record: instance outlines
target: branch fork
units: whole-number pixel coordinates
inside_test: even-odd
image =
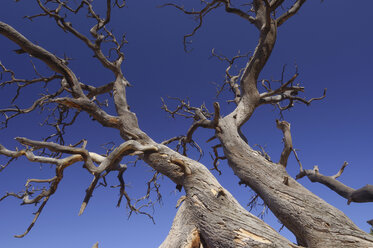
[[[347,199],[348,206],[352,202],[359,202],[357,203],[366,202],[373,202],[373,185],[366,185],[358,189],[354,189],[345,185],[337,180],[336,180],[343,172],[348,163],[344,162],[339,171],[335,175],[331,176],[326,176],[320,173],[317,165],[311,170],[301,170],[295,179],[299,179],[305,176],[307,176],[311,182],[317,182],[322,184],[334,191],[341,196]]]

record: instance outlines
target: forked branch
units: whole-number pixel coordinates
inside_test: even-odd
[[[126,97],[126,92],[125,88],[130,85],[130,84],[124,76],[121,69],[121,66],[124,60],[124,55],[121,51],[122,48],[127,42],[124,35],[119,41],[116,37],[106,26],[111,21],[112,4],[111,0],[106,0],[106,8],[105,17],[101,18],[99,14],[94,9],[90,1],[82,1],[78,8],[74,10],[70,7],[68,7],[66,3],[59,0],[49,1],[44,4],[39,0],[37,0],[39,5],[43,12],[41,16],[49,16],[56,20],[57,25],[65,31],[70,33],[85,43],[85,45],[93,51],[96,58],[100,61],[102,65],[110,70],[114,73],[115,79],[113,86],[114,101],[118,114],[121,116],[128,114],[129,108]],[[73,13],[77,14],[84,5],[87,7],[88,17],[92,18],[97,23],[91,27],[90,32],[94,40],[91,40],[76,29],[73,26],[70,22],[67,21],[67,16],[60,12],[64,9]],[[102,47],[102,42],[109,42],[114,45],[109,51],[109,56],[105,56]],[[54,9],[47,8],[47,3],[52,2],[57,3],[57,7]],[[109,58],[112,50],[116,53],[116,57],[112,62]],[[115,1],[115,6],[120,8],[124,7],[124,1],[122,5]],[[106,87],[110,88],[109,83]]]
[[[21,47],[21,50],[40,60],[50,67],[56,74],[50,77],[44,77],[39,74],[34,67],[35,71],[39,78],[32,80],[25,80],[17,79],[12,71],[7,69],[4,65],[0,65],[3,73],[10,73],[10,80],[3,82],[2,85],[17,84],[18,86],[16,97],[17,98],[21,89],[40,81],[47,83],[54,79],[61,79],[61,88],[54,92],[43,95],[33,102],[29,108],[21,108],[17,106],[1,109],[0,112],[4,118],[3,124],[6,128],[9,120],[19,115],[28,113],[47,104],[59,104],[69,108],[73,108],[85,111],[104,126],[120,128],[119,121],[115,116],[109,115],[95,103],[95,99],[90,99],[87,97],[95,97],[96,95],[111,91],[113,91],[115,100],[117,106],[124,106],[123,111],[127,113],[125,94],[124,89],[127,84],[125,79],[121,73],[117,73],[115,82],[99,87],[94,87],[81,83],[67,65],[67,61],[58,57],[41,47],[34,44],[13,28],[6,23],[0,22],[0,34],[6,37]],[[61,135],[63,132],[58,130],[59,126],[58,122],[62,123],[64,121],[59,119],[55,126],[57,133],[48,137],[59,136],[61,141],[63,139]],[[67,97],[57,98],[64,92],[70,93],[72,97]],[[88,91],[88,95],[84,95],[83,88]],[[126,136],[133,137],[134,135],[128,135]],[[123,130],[124,137],[126,137]]]
[[[201,28],[203,23],[203,19],[208,13],[214,9],[218,8],[221,5],[220,0],[214,0],[210,2],[206,1],[202,1],[202,2],[206,6],[199,11],[193,11],[195,10],[190,11],[185,9],[184,6],[180,6],[176,4],[172,3],[168,3],[160,6],[160,7],[171,6],[176,8],[188,15],[190,15],[194,17],[197,22],[197,25],[196,25],[191,33],[184,35],[183,40],[184,48],[185,52],[188,52],[187,44],[191,43],[192,42],[187,39],[195,35],[197,31]]]
[[[320,97],[308,99],[308,100],[297,95],[301,92],[304,92],[304,88],[299,83],[294,85],[294,82],[299,75],[297,71],[288,81],[284,82],[283,78],[284,72],[284,68],[283,70],[280,82],[282,84],[278,88],[272,89],[271,81],[267,80],[262,80],[261,83],[262,87],[267,91],[260,94],[260,98],[259,105],[266,104],[271,104],[277,107],[280,111],[281,115],[283,110],[288,110],[293,107],[294,107],[295,103],[299,102],[304,104],[308,106],[315,100],[323,100],[326,96],[326,89],[324,89],[323,95]],[[284,106],[280,104],[284,101],[288,101],[288,103]]]
[[[74,97],[84,97],[84,94],[81,88],[80,88],[78,80],[74,73],[68,68],[64,60],[59,58],[41,47],[33,43],[26,38],[11,26],[3,22],[0,22],[0,34],[6,37],[10,40],[19,45],[22,50],[26,52],[32,56],[41,60],[47,65],[54,71],[64,76],[65,77]]]
[[[314,166],[313,170],[301,170],[295,179],[299,179],[305,176],[307,176],[311,182],[317,182],[322,184],[326,186],[341,196],[347,199],[347,204],[350,204],[352,202],[356,202],[360,203],[365,202],[373,202],[373,185],[367,185],[363,187],[358,189],[354,189],[349,187],[337,180],[336,180],[343,172],[348,163],[344,162],[341,168],[336,175],[332,176],[326,176],[320,173],[318,166]]]
[[[228,66],[225,71],[225,81],[222,86],[218,89],[217,94],[218,97],[220,94],[224,89],[227,84],[230,88],[230,89],[234,94],[234,100],[233,100],[238,106],[238,104],[241,99],[241,92],[240,88],[239,81],[241,78],[244,68],[241,68],[237,74],[236,75],[232,75],[230,71],[232,67],[236,61],[237,60],[241,58],[248,57],[248,54],[243,55],[239,54],[230,59],[222,55],[216,53],[214,48],[212,51],[212,55],[220,60],[228,63]]]
[[[185,118],[190,118],[194,120],[193,124],[189,128],[185,136],[179,136],[163,142],[162,144],[168,144],[174,141],[179,140],[179,145],[182,145],[183,149],[183,155],[186,155],[186,144],[190,143],[191,144],[201,151],[198,145],[193,141],[192,137],[195,131],[200,127],[214,129],[218,132],[220,132],[219,124],[220,114],[220,106],[218,102],[213,103],[214,109],[214,114],[210,113],[204,104],[199,107],[192,107],[189,101],[182,100],[178,98],[170,98],[178,101],[179,103],[174,110],[170,110],[166,104],[163,98],[161,98],[162,102],[162,106],[161,108],[171,115],[172,119],[176,116],[181,116]]]
[[[307,0],[297,0],[289,9],[278,18],[276,20],[278,26],[280,26],[287,20],[298,12],[301,7],[306,1]],[[280,4],[277,2],[284,2],[282,1],[271,1],[274,2],[272,6],[277,6]]]
[[[126,190],[126,185],[123,176],[124,172],[128,169],[126,165],[122,164],[117,177],[120,183],[118,186],[110,186],[113,188],[119,187],[119,198],[117,203],[117,207],[119,207],[124,196],[127,202],[126,206],[129,210],[128,218],[130,218],[133,213],[145,215],[149,217],[154,223],[154,219],[151,214],[142,210],[143,208],[147,207],[151,207],[157,202],[161,201],[162,197],[159,190],[160,186],[157,181],[159,174],[158,172],[155,172],[150,180],[146,183],[147,187],[145,195],[137,199],[133,200],[130,196]],[[157,196],[156,201],[150,199],[152,192],[155,192]],[[144,200],[147,200],[147,202],[143,203]]]
[[[177,141],[177,142],[175,150],[185,156],[187,156],[187,153],[188,149],[187,145],[189,145],[194,148],[199,152],[199,156],[198,160],[200,160],[201,159],[203,155],[203,151],[199,145],[192,139],[191,138],[189,142],[187,142],[187,137],[184,135],[180,135],[164,141],[160,144],[167,145]]]
[[[256,20],[256,18],[252,16],[246,11],[244,11],[240,9],[232,7],[230,0],[221,0],[224,4],[226,12],[231,13],[237,15],[242,18],[248,21],[253,24],[255,24]],[[251,11],[253,12],[252,8]]]
[[[63,178],[63,173],[65,168],[80,161],[84,161],[84,166],[94,177],[92,182],[86,191],[86,195],[83,201],[79,214],[80,216],[86,207],[98,182],[101,177],[103,172],[118,171],[123,174],[126,168],[119,164],[123,157],[127,155],[139,155],[144,153],[157,151],[157,147],[148,145],[142,145],[135,141],[129,141],[125,142],[113,150],[105,157],[87,150],[85,141],[77,143],[82,143],[82,147],[60,145],[52,142],[38,141],[32,140],[25,138],[19,137],[15,139],[27,149],[11,151],[0,144],[0,154],[11,158],[11,161],[19,157],[24,156],[31,162],[52,164],[56,166],[56,173],[54,177],[49,179],[31,179],[27,180],[24,191],[18,194],[14,193],[8,193],[4,196],[0,198],[1,201],[8,197],[15,197],[21,199],[23,204],[36,204],[43,201],[32,222],[24,234],[15,237],[23,237],[30,231],[50,197],[55,193],[60,182]],[[41,149],[47,149],[53,152],[57,152],[63,154],[72,154],[64,158],[57,158],[34,155],[33,152]],[[44,187],[40,189],[33,186],[35,184],[41,185],[44,184],[49,184],[49,188]],[[94,163],[100,165],[96,167]]]
[[[44,83],[44,87],[50,83],[51,82],[57,79],[62,79],[62,76],[58,75],[59,74],[54,74],[48,77],[42,76],[36,69],[35,65],[33,63],[32,65],[34,69],[36,74],[38,77],[37,78],[29,79],[17,78],[14,71],[11,70],[7,68],[0,62],[0,67],[2,70],[0,73],[0,80],[1,80],[9,75],[9,79],[2,82],[0,82],[0,87],[4,87],[9,85],[13,85],[17,87],[15,96],[12,98],[11,103],[13,104],[17,99],[20,95],[21,91],[28,86],[31,85],[39,83]]]
[[[219,148],[223,147],[222,146],[221,144],[217,144],[219,145],[212,146],[213,151],[214,155],[214,157],[210,152],[210,155],[213,160],[213,166],[212,170],[216,170],[219,174],[220,176],[222,173],[218,167],[219,165],[219,160],[223,160],[228,159],[224,156],[219,156],[218,149]]]
[[[19,194],[13,193],[8,193],[0,199],[1,201],[10,196],[18,198],[22,200],[22,204],[37,204],[43,201],[36,213],[31,223],[23,234],[19,235],[15,235],[15,237],[20,238],[24,237],[32,228],[35,224],[42,211],[50,198],[56,191],[60,182],[63,178],[63,173],[65,168],[74,163],[80,160],[74,155],[61,159],[38,156],[34,155],[31,150],[12,151],[5,148],[4,146],[0,145],[0,154],[13,158],[16,158],[20,156],[25,156],[30,161],[34,162],[54,164],[56,167],[55,172],[55,176],[49,179],[28,179],[25,185],[25,190]],[[49,184],[49,188],[44,187],[40,189],[33,186],[34,184],[41,185],[45,184],[45,183]],[[33,196],[33,198],[29,197]]]

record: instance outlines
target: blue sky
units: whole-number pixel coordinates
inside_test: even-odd
[[[327,96],[323,101],[315,102],[309,107],[299,105],[283,116],[291,123],[294,144],[305,168],[311,168],[317,164],[323,174],[330,175],[335,174],[346,160],[349,164],[340,180],[351,187],[357,188],[371,183],[373,135],[372,127],[373,85],[371,73],[373,66],[373,33],[370,29],[373,2],[361,0],[359,8],[356,1],[308,1],[302,8],[300,12],[279,29],[277,45],[260,78],[280,78],[283,64],[287,64],[289,78],[294,74],[294,64],[298,65],[299,75],[298,80],[306,89],[304,96],[310,98],[322,95],[323,89],[328,88]],[[165,1],[127,1],[127,7],[113,14],[112,29],[119,34],[125,31],[128,42],[124,49],[126,60],[123,67],[126,77],[133,85],[128,91],[128,100],[133,111],[138,115],[140,127],[158,142],[185,133],[190,123],[182,119],[172,120],[161,109],[160,97],[175,96],[190,99],[194,105],[205,103],[212,110],[212,104],[216,99],[214,82],[222,83],[226,65],[211,57],[211,49],[232,58],[237,52],[246,53],[254,50],[258,34],[253,26],[219,9],[207,16],[203,26],[193,38],[192,52],[186,54],[183,49],[182,37],[193,29],[194,21],[173,8],[156,8]],[[117,189],[97,188],[84,214],[77,216],[85,191],[91,180],[90,175],[79,165],[66,169],[65,177],[58,190],[49,202],[32,231],[22,239],[15,239],[12,235],[23,233],[32,219],[35,206],[20,206],[17,199],[8,199],[0,203],[0,238],[2,247],[20,248],[26,246],[36,248],[53,247],[91,247],[97,240],[102,247],[157,247],[167,235],[176,211],[176,201],[183,194],[175,191],[175,186],[166,178],[160,180],[163,197],[163,204],[155,206],[155,225],[146,216],[134,215],[128,221],[125,207],[115,208],[118,195]],[[51,18],[37,19],[31,22],[21,17],[37,13],[33,1],[8,2],[0,8],[0,20],[8,23],[23,33],[26,37],[61,57],[65,54],[71,58],[70,66],[81,80],[99,85],[112,81],[112,75],[92,58],[92,53],[78,41],[57,29]],[[244,132],[251,145],[258,144],[264,145],[274,161],[278,160],[282,149],[281,132],[275,128],[275,119],[279,117],[278,112],[268,105],[257,109],[252,118],[244,127]],[[10,191],[20,192],[27,178],[46,178],[52,176],[53,169],[20,159],[0,173],[0,194]],[[99,146],[112,140],[118,144],[120,140],[117,131],[103,128],[83,115],[76,125],[68,130],[67,143],[74,143],[83,138],[88,139],[88,148],[99,153],[104,151]],[[304,178],[300,182],[313,192],[346,213],[360,227],[368,232],[369,228],[365,221],[373,218],[371,211],[372,203],[347,205],[345,200],[321,185],[313,184]],[[10,121],[10,128],[0,131],[0,143],[11,148],[16,147],[13,137],[22,136],[40,140],[49,130],[39,126],[41,116],[37,113]],[[0,60],[9,68],[13,69],[18,77],[33,77],[28,57],[11,52],[18,47],[0,36]],[[152,176],[151,169],[140,162],[136,167],[130,167],[124,180],[131,185],[128,192],[138,197],[146,191],[144,183]],[[216,175],[219,181],[244,205],[248,204],[251,194],[247,188],[238,186],[238,181],[224,161],[221,165],[223,176]],[[24,91],[19,104],[25,106],[38,96],[37,87]],[[10,88],[0,88],[0,107],[6,107],[15,89]],[[212,134],[211,130],[198,130],[195,135],[196,141],[203,145]],[[294,176],[299,172],[296,162],[291,155],[288,167],[289,173]],[[205,146],[205,154],[201,161],[211,169],[210,146]],[[278,230],[281,225],[269,214],[264,220]],[[231,108],[223,99],[219,99],[223,114],[227,114]],[[89,23],[83,19],[77,22],[72,23],[77,27],[85,27]],[[36,63],[40,72],[47,72],[46,66]],[[110,185],[117,184],[114,175],[108,179]],[[294,241],[290,233],[283,229],[282,234]],[[0,164],[6,160],[0,156]]]

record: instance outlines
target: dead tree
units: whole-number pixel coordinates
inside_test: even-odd
[[[18,87],[15,103],[22,89],[34,84],[43,83],[49,85],[53,83],[58,85],[57,89],[44,94],[25,108],[17,106],[1,108],[4,127],[19,116],[38,110],[46,110],[45,106],[51,106],[55,122],[49,124],[57,131],[41,141],[22,137],[15,138],[22,148],[11,150],[4,144],[0,145],[0,153],[10,159],[2,169],[18,157],[25,157],[31,162],[50,164],[55,167],[55,176],[48,179],[30,179],[26,182],[24,191],[20,193],[7,193],[0,200],[10,197],[19,198],[23,204],[40,204],[35,217],[26,232],[15,237],[22,237],[30,231],[45,206],[57,190],[65,169],[81,162],[92,178],[83,200],[79,214],[84,212],[95,189],[101,180],[105,181],[105,175],[117,172],[120,192],[119,204],[124,196],[131,212],[147,214],[136,205],[127,193],[122,176],[128,167],[121,161],[127,156],[136,156],[155,170],[171,179],[186,195],[179,202],[180,206],[169,234],[160,247],[373,247],[373,237],[355,226],[343,213],[307,190],[286,172],[287,157],[294,150],[291,143],[290,124],[286,122],[277,122],[278,127],[284,132],[285,147],[278,164],[251,149],[240,129],[251,117],[257,107],[267,104],[275,105],[282,111],[293,107],[295,102],[307,104],[325,97],[325,93],[320,97],[307,100],[297,95],[305,89],[295,83],[298,73],[275,89],[266,81],[258,82],[259,76],[273,50],[276,40],[277,30],[290,18],[298,12],[305,0],[294,1],[289,8],[282,8],[283,0],[254,0],[243,6],[247,9],[234,8],[229,0],[202,1],[203,9],[189,11],[175,4],[168,4],[196,17],[199,22],[196,28],[184,40],[187,48],[187,39],[199,29],[206,14],[221,6],[226,11],[253,24],[259,32],[259,39],[253,54],[238,75],[231,75],[228,68],[226,72],[228,86],[234,94],[235,109],[226,116],[221,116],[219,103],[214,103],[214,112],[210,113],[205,106],[195,107],[187,101],[177,99],[180,103],[175,110],[170,110],[164,102],[163,108],[173,116],[178,115],[193,119],[193,123],[186,134],[161,143],[156,142],[140,128],[135,113],[130,110],[126,95],[126,89],[130,85],[122,70],[124,55],[121,49],[126,42],[125,36],[118,38],[110,29],[112,9],[124,7],[125,1],[107,0],[105,11],[96,11],[92,1],[83,0],[74,3],[58,0],[42,1],[36,0],[41,12],[33,16],[28,16],[29,19],[48,17],[60,28],[85,44],[92,52],[101,65],[111,72],[114,80],[100,85],[92,85],[88,82],[82,82],[69,66],[67,58],[61,58],[29,40],[9,24],[0,21],[0,34],[19,46],[17,53],[25,53],[42,62],[52,70],[52,76],[43,76],[30,80],[17,78],[14,72],[1,63],[2,72],[10,77],[0,85]],[[227,159],[230,166],[239,179],[255,191],[278,218],[297,238],[298,246],[286,239],[261,220],[244,209],[227,190],[222,187],[207,167],[187,156],[186,147],[190,144],[197,146],[193,141],[193,135],[198,128],[211,129],[221,145],[225,156],[218,156],[214,163],[216,168],[218,159]],[[76,117],[85,113],[104,127],[118,130],[123,142],[118,146],[108,150],[106,156],[87,149],[88,137],[73,145],[66,145],[64,139],[65,127],[73,125]],[[69,15],[81,14],[84,10],[94,22],[88,36],[69,21]],[[109,114],[102,106],[101,97],[109,93],[115,106],[115,114]],[[183,151],[177,152],[167,145],[177,140]],[[301,170],[310,179],[313,172]],[[349,201],[357,200],[350,191]],[[109,50],[105,49],[106,44],[112,45]],[[234,60],[227,60],[231,67]],[[260,84],[265,90],[260,93]],[[42,189],[34,185],[45,185]],[[149,183],[155,183],[153,178]]]

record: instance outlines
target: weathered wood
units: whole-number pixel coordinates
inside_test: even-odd
[[[283,166],[269,161],[255,151],[245,142],[241,138],[234,124],[234,119],[229,117],[220,120],[219,126],[223,132],[217,134],[223,146],[224,152],[233,171],[242,181],[256,192],[264,201],[269,208],[286,227],[295,234],[300,245],[317,248],[324,247],[373,247],[373,237],[360,229],[342,212],[324,201],[305,188],[296,181],[288,174]],[[288,183],[284,184],[284,177],[288,178]]]
[[[56,165],[56,176],[50,179],[29,179],[26,184],[49,182],[51,188],[29,198],[35,192],[28,188],[23,194],[7,193],[0,201],[10,196],[21,199],[24,204],[33,204],[44,200],[34,220],[22,237],[31,229],[44,206],[57,189],[58,183],[62,180],[64,169],[80,161],[93,177],[92,183],[88,188],[81,209],[81,214],[86,206],[99,179],[112,171],[116,171],[121,185],[121,198],[124,194],[132,212],[134,208],[124,190],[124,184],[122,176],[126,166],[120,164],[123,156],[136,155],[159,173],[163,174],[185,190],[186,196],[178,211],[169,234],[160,247],[208,247],[212,248],[249,247],[299,247],[283,237],[267,224],[244,209],[227,190],[222,187],[206,166],[177,152],[162,144],[153,141],[150,136],[140,129],[136,115],[129,107],[126,88],[130,85],[122,71],[124,56],[121,49],[125,41],[119,42],[106,26],[110,21],[113,2],[106,0],[106,17],[101,17],[93,10],[92,1],[83,1],[76,11],[68,8],[68,13],[77,13],[81,8],[86,7],[90,17],[96,21],[89,31],[92,37],[88,38],[71,25],[61,10],[67,6],[65,2],[57,1],[48,1],[44,3],[37,1],[42,13],[38,17],[49,16],[61,28],[83,42],[94,54],[96,59],[114,75],[114,81],[98,87],[94,87],[80,82],[66,62],[45,49],[33,43],[8,24],[0,21],[0,34],[19,46],[18,53],[26,53],[42,61],[56,73],[55,77],[38,79],[45,82],[56,79],[60,80],[61,88],[56,92],[37,99],[29,108],[23,109],[19,107],[0,109],[7,121],[16,116],[34,111],[37,107],[46,104],[60,105],[67,109],[85,112],[103,126],[117,129],[125,142],[108,153],[106,157],[87,151],[84,140],[82,147],[70,146],[45,141],[35,141],[24,138],[16,139],[22,144],[30,147],[23,150],[11,151],[0,144],[0,153],[12,159],[24,156],[32,162],[41,162]],[[200,25],[205,14],[223,4],[227,12],[238,16],[255,25],[259,32],[259,39],[254,52],[243,69],[240,77],[236,76],[234,83],[229,84],[234,93],[234,101],[237,106],[228,116],[221,118],[219,105],[214,103],[215,115],[203,114],[199,108],[189,108],[188,111],[194,111],[194,122],[184,139],[187,143],[192,141],[192,136],[199,127],[214,129],[223,149],[230,166],[241,182],[252,188],[286,227],[295,234],[299,245],[315,248],[344,247],[373,247],[373,237],[362,231],[340,211],[313,194],[289,176],[285,169],[288,157],[293,148],[290,133],[290,126],[283,122],[277,122],[284,134],[285,145],[279,164],[267,160],[249,146],[240,130],[241,126],[249,120],[256,108],[264,104],[278,104],[285,99],[291,101],[286,107],[279,107],[281,111],[293,107],[293,102],[297,101],[309,105],[311,101],[322,99],[326,95],[308,100],[295,96],[305,88],[292,85],[298,74],[276,89],[263,85],[267,92],[260,93],[258,89],[258,79],[275,46],[278,27],[283,24],[301,8],[305,0],[293,1],[292,5],[275,20],[276,10],[283,4],[284,0],[253,0],[250,13],[233,7],[228,0],[202,1],[205,6],[201,11],[187,11],[182,7],[173,4],[169,4],[200,19]],[[361,202],[372,199],[372,185],[368,185],[358,190],[354,190],[333,179],[323,177],[319,174],[307,170],[309,179],[323,183],[350,201]],[[106,113],[96,101],[95,96],[110,92],[117,112],[113,115]],[[115,51],[116,57],[112,62],[109,56],[102,51],[101,44],[104,40],[112,40],[113,46],[109,51]],[[34,156],[33,150],[46,149],[61,155],[56,157]],[[56,9],[50,11],[46,6],[52,3],[58,3]],[[113,4],[118,7],[123,7],[118,0]],[[64,115],[60,115],[59,123],[65,121]],[[8,84],[16,85],[18,81],[13,79]],[[63,153],[73,155],[61,159]],[[57,131],[56,135],[62,136],[63,132]],[[16,113],[9,117],[5,113]],[[196,26],[192,34],[200,27]]]
[[[175,242],[184,243],[188,236],[181,237],[177,234],[183,230],[192,233],[193,227],[197,228],[201,239],[205,242],[208,247],[249,247],[257,245],[261,247],[290,247],[295,245],[281,236],[276,231],[261,220],[244,209],[227,190],[222,187],[208,169],[203,165],[174,151],[167,147],[159,144],[158,151],[144,155],[144,161],[154,168],[160,170],[177,184],[182,185],[186,193],[186,199],[184,200],[183,207],[177,215],[173,227],[174,228],[169,235],[167,242]],[[190,173],[185,173],[184,169],[172,163],[176,159],[181,162],[190,169]],[[181,215],[185,215],[186,223],[187,227],[180,227],[180,221]]]

